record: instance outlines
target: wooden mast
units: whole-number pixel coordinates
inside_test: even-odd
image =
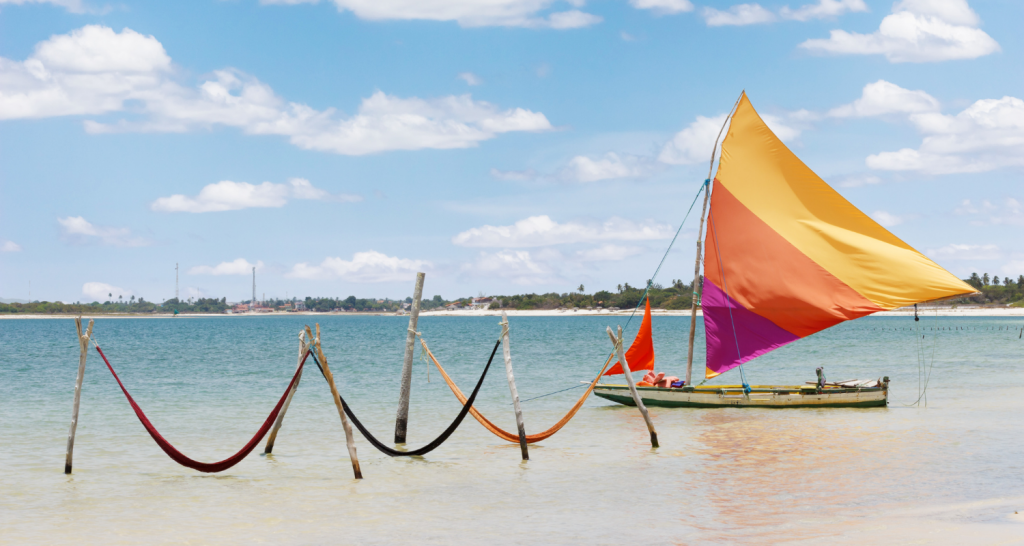
[[[715,157],[720,139],[723,132],[745,92],[743,91],[724,121],[716,139],[709,164],[709,170],[704,189],[705,193],[696,241],[696,250],[695,269],[693,285],[693,297],[691,307],[691,313],[689,329],[687,364],[685,382],[686,386],[691,386],[691,382],[697,306],[702,292],[700,277],[702,250],[702,237],[711,190],[712,175]]]

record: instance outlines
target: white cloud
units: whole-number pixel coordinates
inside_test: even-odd
[[[876,211],[871,215],[874,220],[884,227],[892,227],[903,223],[904,218],[881,210],[880,211]]]
[[[189,269],[188,274],[193,275],[213,275],[217,276],[226,275],[247,275],[251,274],[254,267],[258,270],[262,269],[264,265],[262,261],[258,261],[254,265],[241,257],[231,262],[223,262],[215,266],[196,266]]]
[[[339,11],[349,10],[361,19],[378,21],[383,20],[411,20],[454,21],[464,27],[499,26],[564,29],[591,25],[601,21],[600,17],[574,10],[552,13],[546,18],[538,12],[548,9],[553,0],[489,0],[484,2],[471,0],[420,0],[413,2],[406,0],[333,0]],[[286,4],[315,3],[319,0],[261,0],[266,4]],[[570,6],[580,7],[583,2],[569,1]]]
[[[86,8],[80,0],[0,0],[0,5],[14,5],[37,4],[51,4],[56,6],[63,7],[72,13],[86,13]]]
[[[853,102],[833,109],[828,112],[828,116],[839,117],[861,117],[882,116],[890,114],[913,114],[939,111],[940,107],[939,101],[920,89],[915,91],[908,90],[884,80],[879,81],[868,84],[863,88],[861,97]]]
[[[782,18],[800,21],[808,21],[814,19],[833,18],[848,12],[865,12],[869,11],[863,0],[819,0],[818,4],[808,4],[794,10],[786,6],[780,9],[780,15]]]
[[[561,30],[582,28],[596,24],[604,19],[598,16],[577,10],[570,10],[570,11],[554,13],[549,16],[547,20],[542,19],[528,26],[533,26]]]
[[[840,187],[845,187],[849,188],[856,187],[860,187],[866,185],[872,185],[880,183],[881,179],[879,177],[872,175],[853,175],[837,181],[837,185]]]
[[[619,261],[642,253],[644,249],[640,247],[632,246],[624,246],[612,244],[606,244],[599,247],[577,251],[575,254],[576,259],[584,262],[603,261]]]
[[[153,243],[145,238],[133,236],[129,228],[119,228],[93,225],[82,217],[74,217],[58,218],[58,222],[61,226],[64,236],[73,242],[83,244],[96,241],[108,246],[131,247],[147,246]]]
[[[705,7],[701,13],[704,18],[707,26],[739,26],[766,23],[772,22],[776,20],[775,14],[758,4],[754,3],[752,4],[743,4],[735,5],[724,11],[709,7]]]
[[[653,240],[670,238],[674,233],[671,226],[650,221],[638,223],[615,217],[601,223],[568,222],[561,225],[545,215],[523,219],[510,226],[493,226],[487,225],[462,232],[453,237],[452,242],[458,246],[471,247],[495,247],[516,248],[545,246],[560,244],[616,240],[625,241]]]
[[[937,17],[942,20],[954,24],[976,26],[980,24],[980,19],[977,15],[969,6],[966,0],[902,0],[894,4],[893,12],[905,11]]]
[[[464,264],[461,269],[463,273],[473,276],[507,279],[514,284],[523,285],[534,285],[551,283],[559,280],[559,276],[547,261],[524,250],[510,250],[506,249],[493,253],[482,252],[474,262]],[[549,259],[557,258],[557,251],[548,250],[545,257]]]
[[[984,172],[1006,167],[1024,167],[1024,100],[1007,96],[1000,99],[983,99],[976,102],[956,115],[947,115],[935,112],[912,113],[908,118],[924,136],[921,146],[917,149],[906,148],[892,152],[884,152],[869,156],[865,162],[870,168],[882,170],[915,171],[931,174],[964,173]]]
[[[969,200],[964,200],[961,205],[953,212],[958,215],[977,215],[980,219],[970,222],[974,225],[1001,225],[1024,226],[1024,207],[1019,200],[1009,197],[1003,200],[1001,204],[994,204],[988,200],[983,200],[980,205],[975,205]]]
[[[832,30],[828,39],[813,39],[803,42],[800,47],[815,52],[837,54],[882,54],[891,62],[933,62],[958,59],[972,59],[1000,51],[999,44],[986,33],[977,27],[979,20],[965,0],[905,0],[894,4],[893,13],[883,18],[878,31],[870,34]]]
[[[712,118],[697,116],[696,120],[677,134],[667,143],[663,147],[657,159],[663,163],[677,165],[694,164],[709,161],[716,136],[718,135],[726,118],[726,113]]]
[[[694,5],[688,0],[629,0],[630,5],[638,9],[647,9],[660,14],[672,14],[693,11]]]
[[[393,257],[372,250],[365,252],[356,252],[351,260],[344,260],[339,257],[328,257],[319,265],[312,265],[301,263],[294,265],[291,271],[285,277],[305,279],[339,279],[347,281],[361,283],[405,281],[414,278],[416,273],[431,268],[431,262]]]
[[[267,182],[257,185],[243,182],[223,181],[207,185],[194,197],[179,194],[156,199],[150,206],[151,210],[163,212],[189,212],[196,213],[238,210],[249,208],[275,208],[284,206],[291,199],[349,202],[362,201],[362,196],[343,194],[333,195],[324,190],[314,187],[308,180],[300,178],[291,178],[286,185]]]
[[[468,85],[473,86],[477,86],[482,84],[483,82],[481,78],[471,72],[462,72],[457,75],[457,78],[462,80]]]
[[[928,249],[926,253],[931,257],[940,260],[980,260],[997,259],[1001,257],[1001,253],[997,245],[991,244],[980,245],[974,244],[950,244],[943,247],[935,249]]]
[[[659,167],[649,158],[627,154],[608,153],[601,157],[595,158],[584,156],[576,156],[571,159],[566,167],[561,170],[560,177],[563,179],[580,182],[592,182],[610,179],[627,178],[639,178],[648,176],[654,173]]]
[[[14,242],[9,240],[0,240],[0,252],[18,252],[22,250],[21,246]]]
[[[172,78],[171,61],[159,41],[124,28],[119,34],[106,27],[90,25],[67,34],[54,36],[36,46],[35,53],[23,62],[0,58],[0,119],[36,118],[71,115],[96,115],[124,111],[128,102],[141,120],[104,123],[88,120],[83,124],[89,133],[134,132],[181,132],[220,125],[238,128],[247,134],[284,136],[300,148],[349,155],[359,155],[395,150],[471,148],[480,142],[510,131],[544,131],[553,129],[544,114],[520,108],[504,110],[466,95],[429,99],[392,97],[380,91],[363,100],[354,116],[340,116],[334,108],[319,111],[303,104],[287,102],[260,80],[231,69],[214,71],[212,77],[194,89],[179,84]]]
[[[535,170],[531,169],[519,171],[511,170],[503,171],[493,168],[490,171],[491,176],[500,180],[516,181],[535,180],[539,175]]]
[[[679,165],[706,163],[710,161],[713,146],[726,118],[726,113],[713,117],[697,116],[695,121],[677,134],[663,146],[658,156],[658,161],[668,164]],[[782,117],[764,113],[761,118],[778,137],[785,142],[792,141],[799,137],[804,127],[813,116],[810,112],[802,110],[785,114]]]
[[[87,282],[83,284],[82,293],[85,298],[90,300],[103,302],[108,301],[117,301],[120,296],[127,299],[134,295],[134,291],[125,289],[105,283],[97,282]]]

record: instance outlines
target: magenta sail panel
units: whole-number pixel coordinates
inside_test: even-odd
[[[799,339],[799,337],[781,328],[769,320],[745,308],[728,296],[712,282],[705,278],[701,303],[705,324],[707,355],[707,368],[715,375],[720,374],[752,359]]]

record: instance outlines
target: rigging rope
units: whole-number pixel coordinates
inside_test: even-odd
[[[354,414],[339,392],[339,398],[346,414],[369,442],[381,452],[393,457],[404,456],[418,456],[427,454],[443,444],[460,425],[467,414],[471,411],[473,403],[483,383],[501,341],[499,337],[494,347],[487,363],[469,399],[463,403],[463,407],[455,419],[444,432],[428,444],[418,449],[409,451],[400,451],[389,447],[373,436]],[[310,353],[322,374],[324,372],[315,354]]]
[[[247,456],[262,440],[276,419],[288,395],[301,373],[305,360],[311,353],[307,352],[298,366],[288,387],[256,435],[235,454],[221,461],[213,463],[203,463],[190,458],[183,454],[172,445],[159,433],[128,392],[100,347],[93,341],[95,347],[118,384],[142,424],[160,448],[173,460],[181,465],[202,472],[212,473],[221,472],[234,466]]]
[[[701,186],[696,195],[667,249],[654,273],[650,278],[645,289],[638,302],[627,321],[624,329],[627,327],[635,315],[641,303],[642,304],[667,257],[678,237],[695,204],[703,191],[707,188],[707,180]]]
[[[455,396],[469,409],[469,413],[483,426],[498,437],[512,443],[519,443],[519,435],[502,429],[490,421],[472,406],[472,397],[467,401],[463,393],[446,372],[429,349],[421,336],[420,340],[424,350],[433,362]],[[580,409],[595,387],[612,360],[614,354],[608,358],[599,375],[589,384],[587,390],[565,416],[549,429],[543,432],[526,436],[526,443],[535,443],[548,438],[556,433],[568,423]]]

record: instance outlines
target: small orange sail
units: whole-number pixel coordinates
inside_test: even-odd
[[[653,342],[651,320],[651,311],[649,298],[647,298],[644,317],[636,337],[626,353],[625,357],[629,365],[630,371],[647,370],[654,370],[655,356]],[[603,375],[614,375],[623,374],[623,368],[620,361],[613,366]]]

